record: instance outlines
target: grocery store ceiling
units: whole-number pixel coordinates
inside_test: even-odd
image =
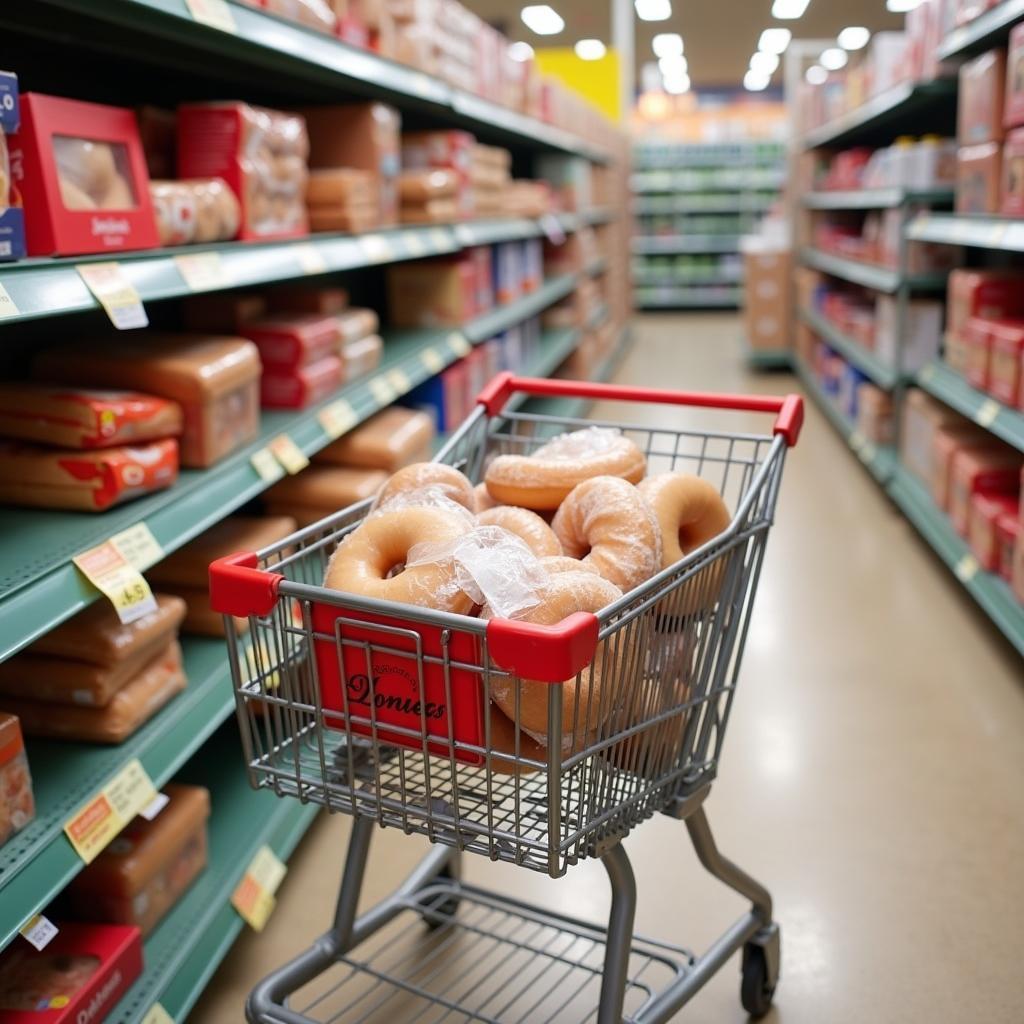
[[[650,42],[656,33],[677,32],[683,36],[690,77],[695,86],[739,85],[762,30],[771,26],[791,28],[794,38],[833,39],[845,26],[862,25],[874,31],[901,28],[904,16],[887,13],[884,0],[812,0],[801,19],[780,21],[771,18],[772,0],[672,0],[672,15],[668,20],[656,22],[635,21],[637,75],[643,63],[654,59]],[[514,4],[505,0],[464,0],[470,8],[504,31],[513,41],[524,40],[536,48],[544,46],[570,47],[581,38],[596,38],[611,45],[610,14],[612,0],[546,0],[566,21],[564,30],[557,35],[539,36],[530,31],[521,21],[520,10],[524,2],[537,3],[545,0],[522,0]],[[781,81],[781,71],[773,79],[773,85]]]

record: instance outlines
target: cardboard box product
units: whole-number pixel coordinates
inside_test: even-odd
[[[968,214],[997,213],[1001,210],[1001,189],[1003,177],[1002,148],[998,142],[988,142],[982,144],[960,147],[957,158],[957,180],[955,204],[956,212]]]
[[[273,409],[302,409],[323,400],[336,390],[344,380],[344,362],[336,355],[332,354],[299,366],[286,369],[268,369],[263,372],[260,384],[261,407]]]
[[[903,465],[927,486],[933,478],[933,441],[935,433],[940,427],[967,423],[964,417],[916,387],[907,390],[901,409],[900,454]]]
[[[856,403],[857,415],[856,419],[858,429],[871,441],[877,445],[892,445],[894,438],[894,412],[891,394],[879,388],[869,381],[864,381],[859,384]]]
[[[341,356],[344,367],[344,381],[352,381],[379,367],[383,352],[383,340],[379,335],[373,334],[342,343]]]
[[[393,265],[387,268],[387,284],[391,324],[397,327],[422,327],[459,326],[476,316],[476,268],[471,258],[457,257],[450,259],[438,259]]]
[[[971,495],[968,528],[968,540],[970,548],[982,569],[986,571],[996,573],[1001,569],[1002,549],[997,523],[1001,516],[1016,515],[1019,500],[1017,495],[991,494],[982,492]]]
[[[1024,125],[1024,25],[1018,23],[1010,30],[1006,63],[1006,91],[1004,105],[1004,123],[1007,128]]]
[[[980,450],[991,449],[994,443],[991,435],[969,421],[963,421],[937,427],[933,432],[930,487],[933,499],[937,507],[948,513],[950,506],[953,456],[958,452],[964,450]]]
[[[997,399],[1012,408],[1024,408],[1024,320],[990,320],[988,330],[990,346],[988,391]]]
[[[947,330],[954,335],[959,335],[970,316],[978,316],[993,319],[1010,319],[1024,316],[1024,273],[1017,270],[992,270],[956,269],[951,272],[948,279],[947,310]]]
[[[971,497],[976,493],[1015,495],[1019,492],[1021,468],[1024,455],[1007,448],[991,448],[982,450],[962,450],[953,455],[950,495],[950,519],[960,535],[966,537],[968,528]]]
[[[878,295],[875,307],[875,352],[890,366],[897,367],[901,336],[902,338],[902,367],[904,371],[916,372],[937,357],[940,350],[944,305],[941,301],[915,299],[907,302],[901,331],[898,300],[894,296]]]
[[[0,713],[0,846],[22,829],[35,817],[35,805],[31,777],[19,721],[15,715]]]
[[[520,245],[514,242],[504,242],[492,246],[493,282],[494,300],[500,304],[505,304],[515,301],[523,295],[524,278],[523,251]]]
[[[402,399],[402,403],[412,409],[428,411],[429,415],[436,420],[439,429],[446,432],[453,430],[461,424],[470,410],[469,371],[466,361],[462,360],[422,383]]]
[[[495,303],[495,298],[493,276],[493,249],[489,246],[476,246],[467,252],[475,267],[475,297],[477,312],[480,313],[493,307]]]
[[[1024,527],[1019,518],[1016,510],[1009,512],[1005,512],[998,517],[996,524],[1000,555],[998,572],[1000,576],[1008,582],[1012,582],[1014,553],[1024,532]]]
[[[20,108],[17,76],[13,72],[0,71],[0,262],[22,259],[25,255],[24,215],[18,190],[13,186],[7,137],[16,134],[20,125]]]
[[[981,390],[988,390],[991,348],[990,321],[982,317],[971,317],[964,326],[962,334],[967,353],[966,378],[971,385]]]
[[[1000,192],[1002,213],[1012,216],[1024,216],[1024,128],[1008,133],[1004,142],[1002,154],[1002,174]]]

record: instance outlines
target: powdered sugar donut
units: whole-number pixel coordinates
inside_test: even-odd
[[[636,487],[619,477],[600,476],[577,485],[561,505],[553,520],[552,527],[567,556],[580,558],[594,566],[604,578],[614,583],[625,592],[643,583],[662,567],[661,532],[653,512]]]
[[[517,761],[516,757],[542,762],[546,761],[547,750],[531,736],[516,727],[502,711],[494,704],[489,704],[490,738],[489,748],[492,752],[491,769],[495,774],[530,774],[539,770],[533,766]],[[518,731],[518,752],[515,748]],[[507,757],[496,756],[504,753]]]
[[[499,506],[499,502],[492,498],[489,493],[485,482],[481,482],[474,487],[475,505],[475,509],[477,513],[485,511]]]
[[[541,566],[549,573],[577,572],[582,571],[600,575],[596,567],[591,563],[563,555],[541,557],[540,562]]]
[[[541,557],[560,555],[562,551],[561,544],[550,526],[539,516],[528,509],[510,506],[496,506],[477,514],[476,519],[478,524],[502,527],[522,539],[536,556]]]
[[[442,463],[432,462],[422,462],[408,465],[396,471],[385,483],[378,494],[377,505],[382,506],[395,494],[429,487],[439,488],[446,497],[472,512],[476,512],[476,503],[472,484],[458,469]]]

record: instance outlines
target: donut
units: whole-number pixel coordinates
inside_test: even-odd
[[[592,564],[605,579],[609,580],[625,592],[643,583],[661,568],[661,534],[656,517],[636,486],[618,477],[600,476],[585,481],[574,488],[559,508],[551,525],[566,554]]]
[[[421,462],[408,465],[398,470],[385,482],[377,496],[377,505],[382,506],[392,497],[397,494],[429,487],[440,491],[445,497],[472,512],[476,511],[476,504],[473,485],[460,471],[446,464],[434,462]]]
[[[596,567],[591,563],[563,555],[541,557],[539,564],[549,573],[577,572],[581,571],[591,573],[595,575],[600,575]]]
[[[494,774],[530,774],[536,772],[538,768],[516,761],[516,739],[517,731],[514,725],[504,713],[494,704],[489,704],[490,732],[490,749],[494,755],[506,754],[510,759],[492,755],[491,769]],[[518,730],[519,742],[518,757],[543,762],[547,759],[547,749],[525,732]],[[482,742],[487,741],[484,735]]]
[[[526,733],[546,747],[548,740],[548,695],[552,686],[559,686],[562,694],[562,749],[581,746],[599,725],[598,710],[607,715],[609,710],[601,700],[602,668],[605,650],[601,645],[594,662],[577,676],[558,683],[524,679],[518,681],[511,677],[492,677],[491,695],[500,710]],[[596,612],[621,597],[621,591],[613,584],[589,571],[556,573],[550,576],[542,590],[540,603],[526,611],[518,620],[541,625],[554,625],[575,612]],[[481,618],[493,618],[490,608],[485,605],[481,612]],[[520,697],[517,720],[517,689]]]
[[[101,207],[107,209],[125,210],[133,208],[136,204],[134,194],[128,180],[119,173],[115,173],[107,190],[100,203]]]
[[[475,511],[479,513],[499,506],[499,503],[492,498],[489,493],[485,482],[481,482],[474,487],[475,503]]]
[[[465,533],[465,521],[459,516],[437,508],[407,507],[379,513],[367,519],[339,545],[328,565],[324,581],[326,588],[366,597],[420,606],[460,614],[468,614],[473,606],[472,600],[458,587],[455,565],[450,561],[422,564],[408,569],[404,567],[410,548],[421,542],[454,540]],[[400,565],[402,570],[389,577],[389,573]]]
[[[81,210],[96,209],[97,205],[90,195],[70,180],[58,174],[58,180],[62,201],[67,210]]]
[[[490,496],[500,503],[519,506],[539,511],[556,509],[576,485],[585,480],[599,476],[616,476],[634,483],[643,478],[647,461],[635,443],[617,431],[605,428],[592,427],[555,437],[531,455],[501,455],[492,460],[486,471],[485,480]]]
[[[476,514],[476,522],[480,525],[499,526],[521,538],[538,558],[549,556],[561,555],[562,547],[552,529],[541,517],[527,509],[510,506],[496,506]]]

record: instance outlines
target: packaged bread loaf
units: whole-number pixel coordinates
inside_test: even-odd
[[[345,209],[351,206],[370,207],[376,208],[378,200],[374,178],[370,171],[346,167],[334,167],[330,168],[315,168],[310,171],[306,189],[306,200],[310,207],[320,207],[326,209]]]
[[[248,321],[241,326],[239,333],[253,342],[259,350],[263,370],[291,370],[337,353],[342,337],[337,315],[300,314],[296,315],[280,314]]]
[[[207,864],[206,824],[210,813],[210,794],[204,787],[170,783],[162,789],[168,801],[152,821],[138,815],[117,836],[71,883],[67,891],[75,915],[97,921],[134,925],[146,936],[182,896]]]
[[[400,201],[402,205],[412,205],[421,204],[433,199],[454,197],[457,193],[459,185],[459,178],[455,171],[448,169],[421,169],[417,170],[404,170],[398,180]]]
[[[328,355],[316,361],[290,369],[269,369],[264,371],[261,380],[261,404],[263,408],[278,409],[302,409],[318,402],[332,394],[341,384],[344,378],[344,364],[337,355]]]
[[[178,444],[173,438],[129,447],[124,446],[86,451],[52,449],[0,440],[0,502],[38,508],[100,511],[122,502],[169,486],[176,481],[178,469]]]
[[[450,223],[458,219],[460,215],[458,204],[453,197],[440,197],[426,200],[417,204],[403,204],[400,210],[400,218],[403,223],[421,224],[426,223]]]
[[[310,230],[314,232],[340,232],[354,234],[364,233],[378,226],[379,218],[376,207],[368,205],[364,206],[360,205],[341,209],[336,209],[317,206],[309,208],[309,220]]]
[[[109,338],[96,343],[59,346],[42,352],[33,363],[33,373],[39,379],[88,385],[136,388],[174,400],[182,406],[181,462],[187,466],[205,468],[255,438],[259,427],[259,389],[260,359],[255,345],[240,337],[147,333],[144,345],[134,338]]]
[[[373,334],[350,341],[345,342],[342,347],[342,359],[344,366],[344,380],[351,381],[377,368],[380,364],[383,353],[383,340],[379,335]]]
[[[285,512],[300,520],[300,513],[317,512],[316,518],[320,518],[372,497],[376,494],[387,479],[387,473],[381,470],[342,466],[321,466],[313,465],[295,475],[287,476],[264,493],[264,502],[276,512]]]
[[[347,290],[341,287],[321,287],[317,288],[285,285],[273,289],[266,294],[266,300],[271,310],[278,313],[301,314],[327,316],[340,314],[348,307],[349,297]]]
[[[182,429],[182,412],[176,402],[136,392],[110,391],[18,381],[0,383],[0,437],[37,442],[62,448],[87,449],[129,444],[161,438],[178,436]]]
[[[428,414],[396,406],[384,410],[322,450],[314,456],[314,462],[322,464],[345,465],[380,469],[392,472],[412,462],[425,461],[429,458],[429,446],[435,434],[434,422]]]
[[[0,712],[0,847],[13,835],[25,827],[35,816],[34,796],[28,762],[25,752],[21,727],[18,718],[14,715]]]

